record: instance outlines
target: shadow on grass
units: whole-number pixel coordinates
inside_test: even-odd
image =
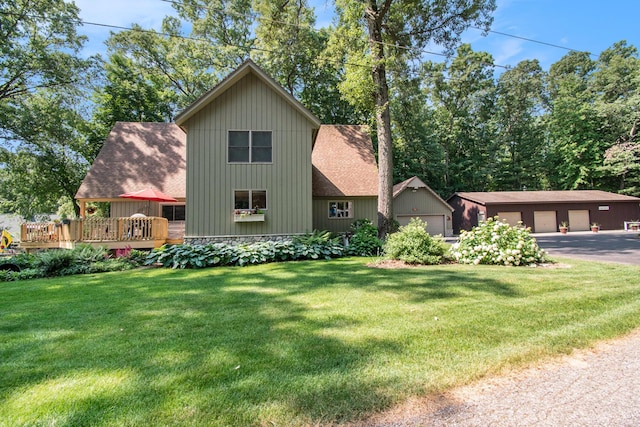
[[[12,291],[4,293],[0,321],[3,344],[0,353],[0,418],[7,416],[17,424],[41,422],[59,425],[114,425],[118,424],[225,425],[296,424],[348,421],[393,403],[400,374],[391,366],[383,372],[371,372],[372,366],[393,365],[396,356],[406,351],[403,341],[390,334],[375,335],[375,307],[354,315],[368,300],[382,308],[391,303],[418,304],[483,294],[509,298],[520,296],[517,290],[502,281],[479,278],[466,269],[385,270],[362,267],[362,261],[340,261],[273,264],[265,266],[184,271],[152,270],[10,284]]]

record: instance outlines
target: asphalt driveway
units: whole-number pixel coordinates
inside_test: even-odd
[[[558,256],[619,263],[640,265],[640,236],[639,232],[611,231],[601,231],[596,233],[590,232],[570,232],[566,234],[554,233],[547,233],[533,234],[541,247],[547,251],[550,257]]]

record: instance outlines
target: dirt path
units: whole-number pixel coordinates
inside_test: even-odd
[[[472,385],[459,388],[443,395],[413,401],[372,418],[359,426],[396,427],[421,426],[629,426],[640,426],[640,328],[625,337],[599,344],[591,350],[582,350],[537,367],[531,368],[502,377],[486,379]]]

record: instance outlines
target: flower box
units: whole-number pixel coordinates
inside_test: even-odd
[[[234,214],[234,222],[264,222],[265,220],[265,215],[263,214]]]

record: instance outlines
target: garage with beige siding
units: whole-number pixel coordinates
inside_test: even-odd
[[[409,223],[410,219],[416,217],[427,223],[427,232],[432,235],[453,236],[452,218],[453,208],[448,204],[436,193],[417,177],[413,177],[393,186],[393,202],[394,218],[401,225],[405,225]]]

